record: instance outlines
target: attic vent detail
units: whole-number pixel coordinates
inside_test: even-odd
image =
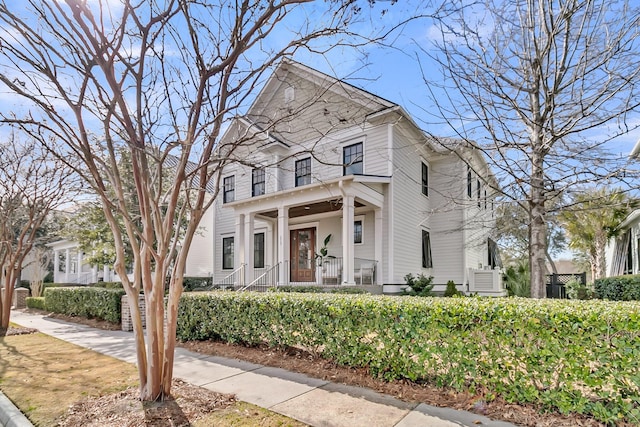
[[[292,86],[285,88],[284,93],[284,99],[285,103],[289,103],[293,101],[295,98],[295,91],[294,87],[290,87]]]

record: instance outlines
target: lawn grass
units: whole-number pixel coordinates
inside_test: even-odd
[[[40,333],[0,337],[0,389],[30,420],[35,426],[51,426],[59,423],[71,405],[87,397],[100,396],[120,391],[138,384],[137,370],[133,365],[95,352]],[[229,408],[211,414],[197,423],[198,426],[262,426],[267,427],[304,426],[304,424],[244,402],[238,402]]]

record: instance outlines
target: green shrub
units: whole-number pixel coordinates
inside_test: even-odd
[[[404,280],[409,287],[403,291],[403,295],[422,296],[430,296],[433,288],[435,284],[432,283],[433,277],[428,277],[421,273],[417,277],[410,273],[404,276]]]
[[[444,291],[444,296],[447,297],[451,297],[461,295],[463,293],[457,290],[455,282],[454,282],[450,280],[447,283],[445,293]]]
[[[594,296],[597,298],[615,301],[636,301],[640,300],[640,275],[624,275],[626,276],[621,276],[598,279],[594,281]]]
[[[183,295],[179,308],[177,333],[180,340],[221,339],[225,341],[253,345],[265,343],[277,347],[292,346],[306,348],[343,365],[368,368],[372,375],[389,380],[403,379],[503,398],[507,401],[536,405],[542,410],[586,414],[611,425],[618,421],[636,423],[640,414],[640,369],[637,362],[640,352],[640,303],[626,302],[555,300],[534,300],[518,298],[427,298],[355,295],[275,293],[193,293]]]
[[[115,289],[106,289],[95,287],[60,287],[58,288],[47,288],[44,293],[45,303],[47,310],[58,313],[77,316],[102,319],[114,323],[120,323],[121,319],[121,296],[124,295],[124,291]]]
[[[43,310],[45,310],[45,298],[43,297],[27,297],[26,300],[26,304],[27,308]]]
[[[330,288],[330,293],[339,294],[370,294],[367,290],[355,287],[337,287],[335,288]]]
[[[99,288],[110,289],[123,289],[123,285],[122,282],[98,282],[90,285],[90,286]]]
[[[183,277],[183,282],[184,292],[197,291],[201,291],[206,289],[210,289],[213,285],[213,281],[211,277]]]
[[[573,299],[578,299],[582,300],[589,299],[593,297],[593,292],[591,288],[584,284],[580,281],[576,279],[571,279],[565,284],[565,288],[568,298]]]
[[[531,297],[530,278],[530,273],[529,266],[527,261],[522,261],[515,265],[508,266],[503,275],[503,281],[509,296],[526,297]]]
[[[270,288],[269,291],[274,292],[297,293],[324,293],[324,288],[319,286],[280,286],[278,287]]]

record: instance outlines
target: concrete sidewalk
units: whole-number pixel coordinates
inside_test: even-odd
[[[177,347],[173,375],[190,383],[218,392],[235,394],[239,400],[248,402],[314,426],[351,427],[426,427],[482,426],[501,427],[514,426],[510,423],[491,420],[483,416],[468,412],[430,406],[425,404],[407,403],[390,396],[377,393],[368,389],[338,384],[275,368],[258,365],[238,360],[200,354]],[[117,331],[105,331],[21,311],[13,311],[11,320],[21,326],[35,328],[44,333],[55,337],[134,364],[135,357],[133,333]]]

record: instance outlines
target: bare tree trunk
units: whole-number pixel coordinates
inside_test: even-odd
[[[4,286],[4,295],[2,298],[2,308],[0,320],[0,330],[5,331],[9,327],[10,313],[12,302],[16,278],[16,269],[8,269],[5,277]]]
[[[546,269],[547,239],[545,215],[544,182],[543,156],[535,149],[532,156],[532,168],[530,198],[529,202],[531,215],[530,230],[530,248],[531,298],[545,298],[546,294],[545,281]]]

